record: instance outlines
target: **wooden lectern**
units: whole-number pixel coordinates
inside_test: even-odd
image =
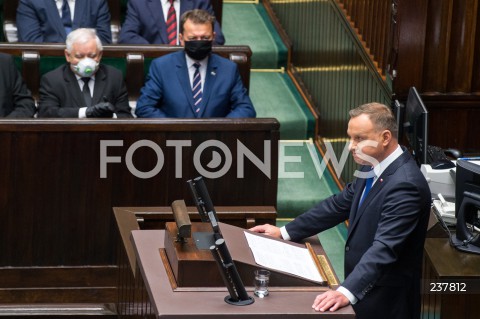
[[[132,234],[132,244],[136,257],[137,276],[138,280],[135,286],[140,295],[139,302],[126,308],[129,314],[141,314],[142,318],[210,318],[214,317],[217,319],[248,318],[283,319],[288,318],[303,319],[316,317],[342,319],[352,319],[356,317],[351,305],[337,311],[320,313],[315,311],[311,308],[315,296],[331,288],[326,286],[277,286],[276,281],[282,281],[283,278],[272,279],[268,297],[262,298],[254,297],[255,302],[247,306],[236,306],[228,304],[224,301],[228,289],[222,287],[178,287],[170,266],[166,267],[166,254],[161,254],[165,249],[164,244],[165,230],[134,230]],[[317,254],[324,255],[324,252],[319,243],[317,237],[312,237],[308,239]],[[245,280],[246,289],[249,295],[253,296],[252,281]],[[228,238],[230,232],[222,225],[222,230],[224,237]],[[236,245],[230,241],[229,246],[233,257]],[[196,271],[197,276],[204,276],[200,272]],[[332,272],[331,276],[336,279]]]
[[[174,241],[165,242],[165,238],[177,238],[176,224],[166,225],[173,220],[170,207],[150,208],[113,208],[119,229],[119,248],[125,252],[119,255],[119,300],[117,307],[120,318],[140,317],[149,319],[158,318],[209,318],[213,316],[217,319],[246,318],[282,319],[289,318],[298,319],[316,317],[344,319],[353,319],[355,315],[351,305],[334,312],[319,313],[314,311],[311,306],[316,295],[337,287],[338,281],[316,235],[304,240],[310,243],[325,271],[328,285],[323,285],[302,281],[293,276],[280,273],[272,274],[269,289],[270,293],[268,297],[262,298],[254,297],[255,302],[247,306],[238,306],[227,304],[224,299],[228,293],[223,282],[217,277],[217,285],[207,283],[203,286],[197,280],[205,282],[204,278],[212,278],[220,274],[209,251],[201,252],[192,248],[179,247]],[[262,268],[255,265],[249,248],[245,240],[244,230],[257,224],[274,223],[276,215],[273,207],[217,207],[218,218],[236,226],[220,223],[220,229],[239,271],[249,296],[253,296],[253,269]],[[210,224],[193,222],[191,232],[212,232]],[[198,214],[194,207],[187,207],[192,221],[199,221]],[[171,262],[167,256],[167,250],[176,250],[177,262]],[[186,272],[181,268],[194,258],[198,267],[190,267]],[[165,225],[165,229],[150,229],[160,225]],[[142,222],[142,227],[137,223]]]
[[[177,287],[223,287],[224,285],[215,261],[208,249],[209,245],[203,245],[206,249],[199,248],[194,236],[183,242],[177,240],[178,229],[175,223],[166,223],[164,249],[159,252],[164,255],[164,266],[170,269],[174,277],[170,281]],[[254,279],[254,270],[264,267],[257,264],[245,238],[244,229],[223,223],[219,223],[222,236],[225,240],[240,276],[245,284],[250,285]],[[272,269],[269,269],[271,273],[270,284],[281,287],[296,286],[300,287],[309,286],[336,286],[337,282],[334,276],[329,277],[325,274],[333,274],[329,264],[318,262],[320,275],[327,280],[320,284],[316,282],[290,274]],[[214,241],[211,225],[207,223],[192,223],[192,234],[201,234],[202,238],[208,235],[212,236],[211,245]],[[287,244],[305,247],[303,244],[289,243]]]

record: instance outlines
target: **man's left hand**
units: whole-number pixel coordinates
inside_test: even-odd
[[[333,312],[341,308],[346,306],[350,303],[348,299],[345,295],[340,292],[331,290],[319,295],[315,299],[312,308],[316,311],[324,312],[328,310]]]

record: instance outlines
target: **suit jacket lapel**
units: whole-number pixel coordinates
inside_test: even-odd
[[[82,20],[85,15],[85,11],[89,8],[86,7],[90,6],[83,1],[76,1],[75,4],[75,12],[74,17],[72,23],[72,29],[74,30],[78,28],[82,25]]]
[[[408,159],[409,154],[404,150],[403,154],[390,164],[384,172],[379,176],[370,190],[367,196],[359,207],[358,204],[362,194],[364,188],[366,183],[366,179],[362,179],[357,186],[358,186],[355,191],[356,193],[354,201],[352,205],[352,215],[353,219],[349,228],[349,234],[351,234],[357,225],[360,218],[365,211],[365,209],[371,201],[375,199],[376,195],[380,192],[384,185],[389,182],[390,176],[394,174],[397,169],[405,163]]]
[[[208,62],[207,69],[205,77],[204,85],[202,93],[202,99],[200,112],[199,117],[203,117],[203,115],[208,105],[208,101],[210,97],[214,87],[217,76],[216,77],[217,71],[218,66],[217,61],[214,55],[210,55]]]
[[[190,105],[191,111],[192,109],[193,114],[197,114],[194,111],[194,104],[191,86],[189,75],[186,62],[185,54],[183,50],[176,52],[177,63],[176,64],[177,69],[176,71],[178,79],[186,97]]]
[[[64,78],[67,88],[67,92],[72,95],[71,97],[74,102],[73,104],[79,107],[85,107],[85,101],[76,77],[72,70],[71,72],[70,65],[66,64],[63,74]]]
[[[355,194],[351,208],[350,218],[350,224],[348,233],[350,234],[356,224],[356,222],[360,213],[359,210],[360,210],[359,203],[363,190],[365,187],[366,183],[366,179],[362,178],[357,180],[355,183]]]
[[[103,98],[106,85],[106,75],[102,66],[101,66],[95,74],[94,89],[92,101],[92,105],[94,105],[98,103],[103,102]]]
[[[55,1],[49,0],[45,0],[44,2],[48,18],[52,23],[61,35],[66,38],[66,34],[64,26],[60,16],[58,13],[58,9],[56,5]]]
[[[149,11],[151,12],[153,21],[155,21],[155,25],[158,27],[161,39],[162,39],[162,43],[168,43],[168,38],[167,34],[165,18],[163,12],[162,3],[158,0],[148,0],[147,6]]]

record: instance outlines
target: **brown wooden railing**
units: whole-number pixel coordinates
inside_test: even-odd
[[[378,64],[379,70],[383,76],[388,66],[388,58],[391,39],[391,33],[392,21],[391,17],[392,13],[392,0],[366,0],[362,1],[354,0],[336,0],[350,22],[357,31],[360,38],[364,43],[365,47],[372,56],[374,61]]]

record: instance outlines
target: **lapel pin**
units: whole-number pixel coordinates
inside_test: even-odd
[[[382,179],[381,177],[380,182],[383,182],[383,178]]]
[[[214,76],[216,75],[216,72],[215,71],[211,71],[211,75]]]

